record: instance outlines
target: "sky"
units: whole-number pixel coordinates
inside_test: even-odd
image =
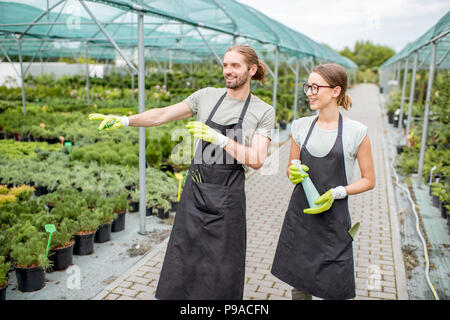
[[[450,0],[444,0],[302,0],[236,0],[250,6],[293,29],[303,33],[315,41],[321,43],[326,43],[336,50],[342,50],[346,45],[352,50],[357,40],[370,40],[372,43],[389,46],[397,52],[401,50],[407,43],[415,40],[429,29],[450,10]]]

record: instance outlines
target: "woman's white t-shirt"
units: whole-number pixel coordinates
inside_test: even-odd
[[[343,145],[343,149],[345,160],[345,167],[348,184],[352,183],[352,175],[358,149],[360,144],[366,135],[368,127],[359,122],[346,117],[345,117],[343,119],[343,130],[342,135]],[[306,147],[309,153],[316,157],[324,157],[330,152],[337,138],[338,129],[330,130],[321,129],[317,124],[314,127]],[[315,116],[303,117],[298,119],[293,122],[291,129],[292,137],[299,147],[301,148],[313,121],[318,116],[314,115]]]

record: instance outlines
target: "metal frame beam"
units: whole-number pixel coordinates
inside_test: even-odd
[[[79,0],[83,7],[92,19],[95,21],[97,25],[106,37],[116,50],[122,58],[134,73],[137,75],[138,71],[135,67],[125,56],[114,40],[109,35],[101,24],[96,18],[95,16],[84,2],[84,0]],[[143,38],[139,39],[139,43],[143,42]],[[139,31],[142,26],[143,29],[143,25],[139,25]]]
[[[421,145],[419,160],[418,169],[418,186],[420,189],[422,182],[422,175],[423,171],[424,155],[426,147],[427,132],[429,116],[429,111],[431,98],[431,94],[433,83],[434,78],[435,66],[437,43],[433,41],[432,46],[431,62],[430,64],[428,81],[426,98],[425,103],[424,120],[422,132]]]
[[[418,54],[417,50],[414,54],[414,60],[412,72],[412,78],[410,92],[409,103],[408,114],[408,118],[406,132],[406,138],[407,136],[408,138],[412,120],[412,112],[414,96],[416,77],[417,66],[418,58]]]
[[[399,129],[402,130],[403,126],[403,114],[405,95],[406,87],[407,83],[408,71],[408,63],[409,59],[407,58],[406,57],[405,62],[404,72],[402,88],[401,101],[400,107],[399,124]]]

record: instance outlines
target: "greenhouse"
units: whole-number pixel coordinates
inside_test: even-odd
[[[298,296],[292,283],[276,274],[280,265],[288,266],[290,261],[276,264],[283,243],[302,239],[297,227],[325,218],[329,231],[315,231],[308,250],[326,243],[321,237],[334,237],[335,269],[327,288],[309,292],[313,299],[348,299],[343,288],[353,287],[354,299],[448,299],[449,293],[442,272],[447,253],[436,258],[436,250],[443,249],[450,200],[449,150],[450,12],[444,15],[431,29],[377,66],[377,83],[365,83],[360,76],[362,66],[325,44],[238,0],[0,0],[0,300],[73,300],[171,299],[182,300],[291,300]],[[237,70],[236,63],[226,64],[227,49],[235,45],[250,46],[266,68],[266,76],[259,80],[260,64],[244,84],[226,74],[226,68]],[[314,126],[328,135],[318,143],[332,149],[321,158],[299,145],[295,132],[302,120],[318,115],[303,139],[317,143]],[[336,110],[336,128],[319,126],[321,100],[315,102],[313,95],[336,93],[337,86],[348,93],[331,99]],[[361,123],[353,130],[364,130],[365,158],[356,150],[348,150],[348,117]],[[416,225],[407,230],[400,212],[420,207],[425,242],[417,242]],[[322,84],[308,83],[315,66],[332,63],[334,75],[345,73],[334,85],[321,73]],[[318,213],[288,215],[301,200]],[[294,150],[302,162],[306,152],[310,167],[290,167]],[[412,281],[406,257],[409,253],[419,256]],[[198,149],[204,152],[212,147],[211,159],[195,163]],[[353,276],[337,279],[334,274],[350,271],[350,254],[355,260]],[[414,191],[415,205],[406,201],[402,183]],[[343,187],[358,180],[365,190],[353,193]],[[333,175],[343,168],[343,175],[321,181],[315,175]],[[330,194],[328,210],[315,202]],[[29,269],[40,277],[33,283],[26,282]],[[446,224],[428,217],[440,210]],[[212,95],[205,117],[205,91]],[[303,176],[297,181],[291,171],[299,169]],[[230,129],[237,130],[242,136],[227,136]],[[245,97],[231,95],[245,87]],[[418,271],[420,262],[426,262],[426,272]],[[327,220],[324,213],[330,210],[334,215]],[[345,202],[344,216],[337,210]],[[300,256],[284,252],[283,258]],[[229,119],[236,110],[236,124]],[[342,163],[334,159],[336,154],[344,158]],[[439,267],[430,271],[430,263]]]

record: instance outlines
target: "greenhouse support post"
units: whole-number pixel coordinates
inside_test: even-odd
[[[399,123],[399,129],[402,130],[403,128],[403,116],[404,104],[406,88],[407,83],[408,71],[408,64],[409,58],[406,58],[405,61],[405,65],[403,79],[402,91],[400,108]]]
[[[278,73],[278,67],[279,53],[278,46],[276,46],[275,49],[275,55],[274,70],[274,74],[273,93],[273,107],[275,110],[276,112],[277,106],[276,108],[277,102],[277,91]]]
[[[416,51],[414,55],[414,60],[412,72],[412,78],[410,92],[409,104],[408,113],[408,118],[406,132],[406,137],[408,137],[411,125],[412,119],[412,112],[414,96],[415,86],[416,76],[418,57],[418,52]]]
[[[85,65],[86,83],[87,104],[88,105],[90,105],[90,96],[89,91],[90,93],[89,73],[89,61],[88,48],[88,44],[89,43],[85,42],[85,60],[86,58]]]
[[[295,80],[294,99],[294,120],[297,119],[298,102],[298,98],[299,74],[299,63],[297,58],[296,61],[295,76]]]
[[[289,64],[287,64],[288,66],[295,75],[294,94],[294,113],[293,118],[294,120],[297,119],[298,98],[298,89],[299,71],[299,63],[297,58],[295,59],[296,65],[294,70]]]
[[[139,181],[140,201],[139,205],[140,223],[139,234],[145,235],[147,233],[145,224],[146,210],[146,165],[145,152],[146,148],[145,141],[145,127],[139,127]],[[145,68],[144,55],[144,15],[140,12],[138,15],[138,91],[139,113],[145,112],[145,73],[144,66]]]
[[[22,57],[22,41],[20,37],[18,40],[18,51],[20,66],[20,71],[21,87],[21,91],[22,99],[23,111],[25,117],[26,115],[26,101],[25,97],[24,80],[23,60]]]
[[[427,89],[426,99],[425,103],[424,120],[422,132],[421,145],[419,160],[418,171],[418,186],[420,189],[422,182],[423,167],[424,159],[424,155],[426,147],[427,129],[428,125],[430,102],[431,98],[431,94],[435,69],[435,65],[437,44],[437,43],[433,41],[432,46],[431,60],[430,64],[429,75]]]

